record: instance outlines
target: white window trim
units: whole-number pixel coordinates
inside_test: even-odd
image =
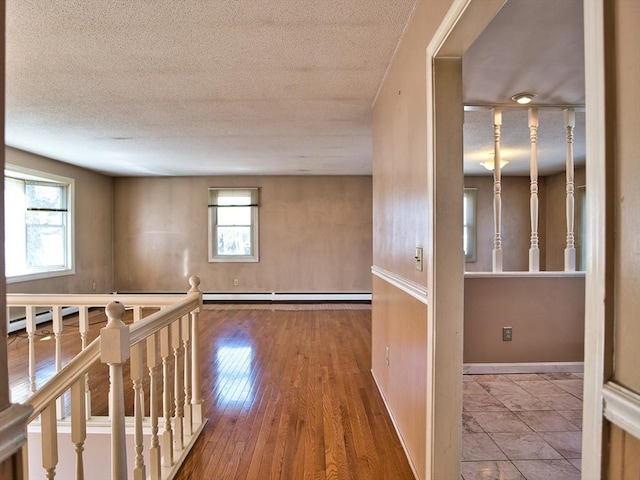
[[[259,189],[256,187],[210,187],[208,190],[208,254],[210,263],[259,263]],[[243,190],[256,191],[257,203],[252,206],[251,217],[251,233],[252,255],[218,255],[217,251],[214,247],[215,243],[214,241],[217,222],[217,207],[211,205],[211,190],[219,191],[226,190]]]
[[[11,164],[5,164],[5,174],[19,179],[41,181],[51,181],[66,184],[68,189],[67,222],[67,268],[55,270],[42,271],[8,277],[5,274],[6,283],[10,284],[35,280],[65,276],[75,274],[75,230],[74,226],[75,222],[75,179]]]

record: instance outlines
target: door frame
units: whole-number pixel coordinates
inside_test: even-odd
[[[438,129],[451,128],[451,122],[463,107],[461,99],[447,97],[444,82],[439,82],[441,72],[450,77],[453,73],[449,60],[457,59],[461,67],[461,57],[504,4],[504,0],[454,0],[447,14],[427,48],[427,143],[430,147],[427,152],[428,185],[432,208],[429,214],[429,259],[428,284],[431,297],[428,312],[427,450],[427,478],[456,478],[452,464],[460,463],[460,437],[462,350],[464,287],[463,265],[456,266],[454,254],[460,257],[459,241],[449,239],[462,237],[462,226],[447,221],[447,216],[462,217],[455,215],[462,200],[457,187],[462,183],[462,159],[455,146],[438,136]],[[603,417],[603,385],[612,368],[612,313],[607,311],[612,301],[605,301],[605,292],[610,291],[611,261],[607,262],[607,235],[611,235],[611,216],[608,212],[607,183],[612,177],[605,160],[612,144],[606,129],[605,66],[605,13],[604,0],[583,1],[585,50],[587,193],[587,262],[585,288],[585,340],[583,430],[582,450],[590,453],[582,458],[582,478],[600,478],[603,470],[603,435],[607,434]],[[462,123],[446,133],[455,137],[462,134]],[[450,422],[448,429],[440,427],[444,421]],[[462,84],[460,67],[458,81]],[[446,454],[446,446],[453,453]]]

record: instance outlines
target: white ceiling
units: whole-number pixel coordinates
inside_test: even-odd
[[[7,0],[7,68],[6,143],[11,146],[114,175],[345,174],[371,174],[371,105],[413,7],[415,0],[283,0],[271,1],[249,0],[134,0]],[[581,0],[510,0],[464,58],[464,99],[473,104],[501,103],[520,90],[535,91],[537,103],[584,104]],[[478,140],[465,133],[466,150],[483,148],[486,118],[476,125]],[[492,141],[490,114],[483,112],[489,119],[487,138]],[[468,117],[466,125],[477,122]]]

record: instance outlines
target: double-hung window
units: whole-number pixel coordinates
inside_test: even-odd
[[[69,274],[73,272],[73,220],[72,209],[74,180],[24,168],[7,165],[5,171],[5,274],[8,283]]]
[[[209,188],[209,262],[259,262],[258,236],[258,188]]]
[[[464,188],[463,205],[463,245],[465,258],[465,262],[476,262],[476,212],[477,188]]]

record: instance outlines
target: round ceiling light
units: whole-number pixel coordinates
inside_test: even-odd
[[[511,99],[516,102],[520,104],[529,104],[533,99],[535,95],[536,94],[528,93],[519,93],[517,94],[512,96]]]

